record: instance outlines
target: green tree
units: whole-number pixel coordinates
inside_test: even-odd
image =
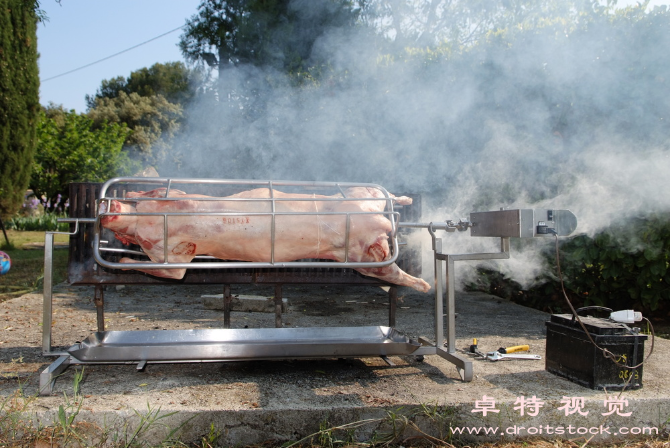
[[[195,94],[195,90],[200,81],[198,71],[189,69],[181,62],[169,62],[164,64],[157,63],[148,68],[143,68],[132,72],[128,78],[120,76],[108,80],[104,80],[95,95],[86,95],[86,99],[89,110],[96,107],[96,100],[104,98],[112,99],[116,98],[123,92],[129,95],[133,93],[146,97],[161,95],[171,103],[184,106]]]
[[[36,8],[40,5],[20,0],[0,0],[0,215],[12,215],[22,204],[25,190],[29,183],[35,144],[36,128],[39,110],[39,81],[37,61],[37,42],[36,31],[37,21]]]
[[[573,28],[584,15],[594,13],[603,14],[613,12],[617,0],[610,0],[603,6],[599,0],[476,0],[455,2],[450,0],[427,0],[419,2],[409,2],[401,0],[368,0],[361,15],[362,21],[372,27],[381,35],[397,44],[397,48],[409,46],[418,48],[446,43],[452,48],[458,50],[476,45],[492,35],[509,33],[545,27],[553,23],[562,23],[564,32]]]
[[[200,83],[198,70],[188,68],[180,62],[162,64],[158,63],[148,68],[133,71],[127,79],[121,76],[104,81],[94,96],[85,96],[88,104],[88,117],[92,119],[97,127],[107,123],[124,123],[130,131],[125,142],[124,149],[140,159],[146,165],[158,165],[165,158],[170,148],[170,141],[182,124],[184,108],[195,95],[196,88]]]
[[[169,148],[169,141],[180,127],[180,120],[182,116],[182,108],[177,104],[170,103],[161,95],[141,96],[137,93],[126,94],[123,90],[116,98],[97,98],[95,107],[90,110],[87,115],[94,123],[97,128],[103,128],[110,123],[124,124],[129,128],[129,132],[124,145],[125,149],[130,152],[135,151],[145,164],[154,165],[163,161]]]
[[[188,20],[179,44],[183,54],[191,62],[203,62],[218,69],[220,76],[227,67],[245,64],[268,66],[290,73],[307,70],[314,62],[311,58],[314,42],[329,29],[355,25],[360,9],[355,2],[347,0],[315,0],[305,1],[277,0],[203,0],[199,6],[198,13]]]
[[[82,114],[64,110],[59,106],[51,105],[40,113],[37,129],[38,140],[30,186],[38,198],[44,197],[52,209],[59,202],[64,202],[68,197],[68,183],[73,182],[101,182],[118,175],[127,175],[136,171],[138,167],[137,163],[130,160],[126,152],[121,148],[129,131],[125,125],[115,123],[95,125],[91,119]]]

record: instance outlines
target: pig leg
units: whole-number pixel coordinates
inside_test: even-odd
[[[403,271],[394,263],[388,266],[379,268],[363,268],[355,269],[359,272],[364,275],[377,278],[393,284],[410,287],[421,292],[428,292],[431,288],[430,284],[422,279],[412,276]]]
[[[361,268],[356,270],[364,275],[378,278],[393,284],[404,286],[408,286],[420,292],[428,292],[432,287],[422,279],[409,275],[398,267],[397,264],[394,263],[388,266],[379,268]],[[370,258],[377,262],[382,261],[388,258],[388,253],[384,245],[382,240],[379,240],[370,246],[367,252]]]
[[[169,249],[168,258],[169,262],[174,263],[187,263],[192,261],[196,253],[196,245],[190,242],[179,242]],[[138,270],[157,277],[173,279],[180,279],[184,277],[187,269],[136,269]],[[164,253],[162,244],[156,244],[147,249],[146,244],[148,244],[147,239],[138,238],[145,252],[154,263],[163,263]],[[122,258],[119,262],[131,264],[142,262],[128,258]]]
[[[137,244],[135,236],[137,221],[137,217],[132,214],[136,212],[135,206],[117,201],[113,200],[108,203],[104,201],[100,203],[100,207],[99,212],[102,216],[100,222],[102,227],[110,229],[115,233],[115,237],[125,245],[133,244]],[[105,215],[105,213],[121,213],[121,215]]]
[[[179,279],[183,278],[186,272],[186,269],[134,269],[130,267],[123,270],[135,270],[149,274],[158,277],[170,279]],[[121,264],[122,263],[132,264],[137,263],[141,263],[142,261],[132,259],[128,258],[123,258],[119,260]]]

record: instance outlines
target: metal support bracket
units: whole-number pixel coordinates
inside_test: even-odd
[[[434,353],[455,365],[462,380],[466,382],[473,381],[473,365],[472,360],[459,356],[456,351],[456,344],[455,273],[455,261],[476,260],[509,259],[510,241],[509,237],[501,238],[500,252],[467,254],[442,254],[442,239],[436,237],[435,228],[432,223],[428,225],[428,230],[431,235],[434,254],[435,294],[435,330]],[[442,318],[445,316],[444,309],[444,287],[441,272],[446,272],[446,321]],[[446,323],[446,343],[444,331],[445,323]],[[427,341],[423,338],[422,342]],[[446,350],[442,347],[446,346]]]
[[[283,328],[282,317],[282,302],[283,300],[282,285],[278,283],[275,287],[274,303],[275,311],[275,328]]]
[[[231,309],[232,305],[231,284],[224,284],[223,300],[224,320],[224,328],[229,329],[231,325]]]

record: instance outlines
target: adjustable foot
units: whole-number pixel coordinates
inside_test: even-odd
[[[51,395],[53,391],[53,387],[58,376],[60,376],[70,365],[70,355],[61,355],[59,358],[40,373],[40,382],[39,395]]]
[[[473,364],[471,360],[463,358],[458,355],[454,353],[450,353],[438,347],[437,350],[437,354],[443,358],[456,366],[459,375],[464,382],[468,382],[472,381],[473,377]]]
[[[423,336],[422,336],[417,339],[423,345],[415,351],[415,357],[417,361],[422,362],[424,355],[438,355],[447,361],[455,365],[462,381],[469,382],[473,380],[473,364],[472,360],[468,358],[464,358],[441,347],[438,347],[434,341]]]

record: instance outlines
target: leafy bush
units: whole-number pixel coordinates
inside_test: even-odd
[[[46,213],[38,216],[16,216],[5,222],[6,228],[21,231],[69,231],[69,223],[57,223],[58,218],[67,217],[64,215],[59,215]]]
[[[131,160],[126,152],[122,150],[123,143],[129,131],[124,125],[114,124],[101,124],[96,127],[91,119],[71,111],[66,111],[60,106],[51,105],[40,113],[37,131],[38,138],[30,186],[36,197],[41,199],[46,211],[58,213],[58,207],[63,203],[67,203],[69,191],[69,182],[101,182],[118,175],[128,175],[136,170],[139,165]]]
[[[561,248],[564,254],[563,271],[567,288],[583,298],[585,305],[600,305],[615,309],[632,308],[649,312],[657,312],[670,310],[670,278],[668,274],[670,243],[670,215],[655,215],[644,218],[632,219],[623,225],[615,226],[596,235],[592,238],[584,235],[573,238],[565,242]]]
[[[613,226],[593,236],[581,235],[560,242],[560,263],[566,290],[571,301],[575,307],[595,305],[616,309],[635,309],[649,316],[666,317],[670,311],[670,214],[659,214],[650,216],[632,219],[623,224]],[[565,302],[558,279],[554,245],[545,253],[547,269],[542,277],[537,279],[536,286],[525,290],[517,283],[498,272],[480,268],[478,282],[468,285],[469,289],[484,290],[524,305],[550,312],[568,312],[569,308]]]

